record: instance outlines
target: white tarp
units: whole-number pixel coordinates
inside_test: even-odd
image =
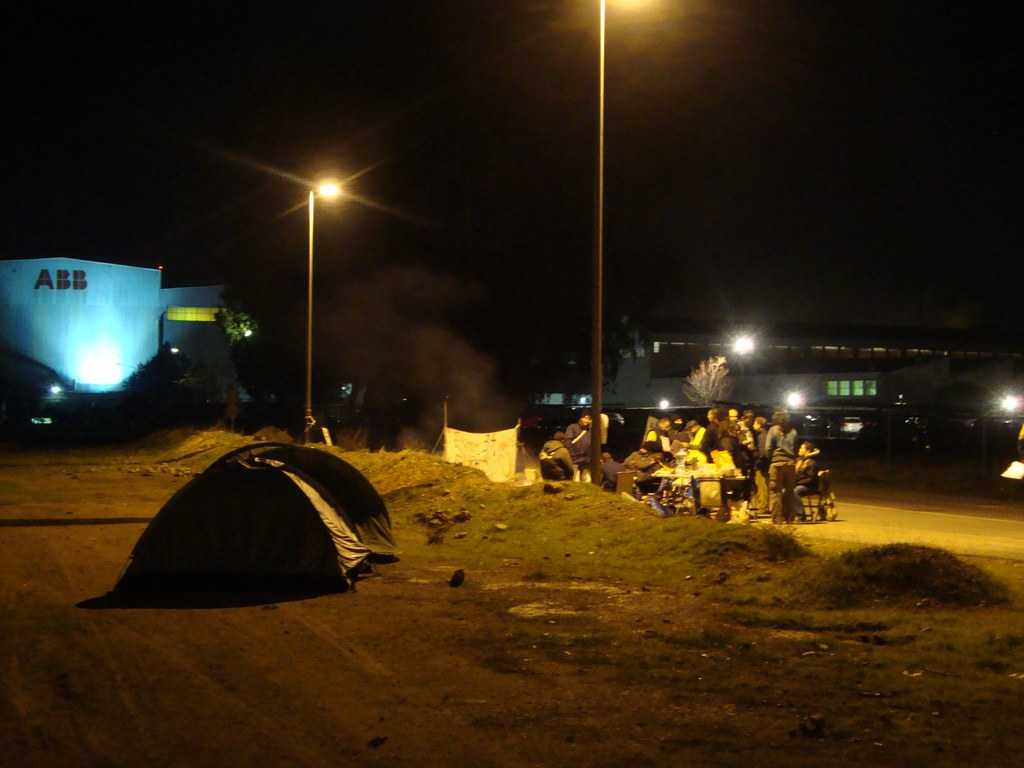
[[[1024,463],[1018,462],[1013,462],[1006,471],[1003,472],[1001,477],[1018,480],[1024,479]]]
[[[509,482],[513,480],[515,473],[518,439],[518,427],[506,430],[487,433],[470,433],[448,428],[444,429],[444,457],[447,462],[465,465],[479,469],[485,473],[489,479],[498,482]]]

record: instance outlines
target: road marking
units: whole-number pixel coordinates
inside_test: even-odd
[[[886,506],[874,504],[862,504],[846,501],[837,503],[839,507],[857,507],[886,510],[900,512],[906,512],[929,515],[990,521],[990,522],[1005,523],[1024,525],[1024,520],[1003,520],[995,518],[975,515],[968,515],[952,513],[938,512]]]

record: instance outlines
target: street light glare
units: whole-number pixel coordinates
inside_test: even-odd
[[[318,189],[320,195],[327,197],[332,197],[338,195],[340,192],[340,186],[333,184],[325,184]]]
[[[1002,401],[1002,406],[1004,410],[1011,412],[1016,412],[1020,410],[1024,402],[1020,396],[1006,396]]]
[[[734,350],[740,354],[748,354],[752,352],[754,348],[754,344],[753,339],[745,336],[737,339],[734,344]]]
[[[792,392],[787,395],[787,404],[789,407],[796,408],[801,407],[804,403],[804,399],[802,394],[797,392]]]

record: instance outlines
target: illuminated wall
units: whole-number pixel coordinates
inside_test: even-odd
[[[81,392],[100,392],[120,389],[125,379],[156,353],[159,344],[160,318],[166,307],[161,290],[161,272],[156,270],[65,258],[0,261],[0,344],[53,369],[63,378],[63,384]]]

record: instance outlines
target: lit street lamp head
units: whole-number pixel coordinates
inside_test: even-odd
[[[332,183],[321,185],[318,190],[319,194],[326,197],[332,197],[338,195],[341,191],[339,186]]]
[[[750,354],[754,348],[754,343],[753,339],[747,336],[743,336],[735,340],[733,347],[736,352],[743,355]]]

